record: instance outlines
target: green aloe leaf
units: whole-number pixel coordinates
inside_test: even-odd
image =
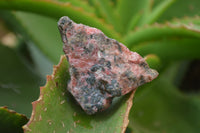
[[[27,115],[25,116],[30,116],[31,114],[31,102],[36,99],[39,94],[38,87],[41,84],[42,80],[39,75],[36,74],[36,71],[30,69],[14,50],[0,44],[0,63],[1,61],[0,70],[0,106],[5,106],[18,112]]]
[[[68,3],[73,4],[71,5],[78,7],[76,8],[81,8],[86,11],[92,13],[96,12],[95,11],[93,7],[89,6],[90,5],[86,2],[82,0],[51,0],[54,1],[62,2],[64,4],[68,2]]]
[[[56,63],[59,61],[60,55],[64,54],[63,53],[62,46],[63,46],[58,28],[57,27],[57,20],[39,15],[30,13],[19,12],[15,12],[14,15],[19,24],[24,31],[23,33],[28,37],[26,39],[29,43],[29,40],[33,42],[44,55],[54,63]]]
[[[63,16],[68,16],[73,20],[78,23],[82,23],[100,29],[108,36],[115,39],[120,40],[118,33],[116,33],[112,25],[110,25],[106,23],[102,20],[98,18],[91,12],[87,12],[81,8],[77,8],[77,7],[73,5],[68,2],[63,4],[64,3],[53,0],[9,0],[10,1],[5,0],[1,0],[0,3],[0,8],[3,9],[18,10],[23,11],[32,12],[48,16],[58,19]],[[31,9],[30,7],[31,4]]]
[[[22,133],[23,131],[22,126],[28,122],[28,120],[26,116],[16,113],[15,111],[9,110],[5,107],[0,107],[0,132],[5,133]]]
[[[154,0],[148,0],[150,1],[143,2],[143,8],[142,8],[143,10],[135,14],[130,20],[130,22],[127,27],[127,32],[134,29],[137,26],[141,26],[147,24],[151,24],[157,21],[158,18],[159,20],[159,18],[176,0],[167,0],[161,1],[157,0],[153,1]]]
[[[68,64],[66,60],[65,56],[62,56],[60,63],[54,67],[54,71],[52,75],[47,77],[47,82],[45,86],[40,88],[40,96],[38,100],[33,103],[33,110],[31,118],[27,125],[24,126],[25,132],[93,132],[100,133],[109,131],[110,132],[124,132],[127,126],[128,122],[128,117],[129,111],[132,105],[132,100],[134,92],[130,94],[118,99],[113,104],[109,109],[105,111],[91,116],[86,114],[75,101],[73,97],[69,93],[66,88],[67,88],[67,83],[69,79],[68,70]]]
[[[179,39],[184,38],[200,38],[200,28],[198,24],[196,24],[200,19],[196,18],[198,19],[191,19],[190,22],[185,21],[185,23],[181,23],[177,24],[175,22],[163,24],[157,24],[145,26],[141,27],[137,29],[133,32],[126,36],[124,39],[125,44],[129,46],[127,47],[132,47],[135,45],[149,41],[162,40],[166,39],[164,40],[175,38]],[[195,21],[193,24],[193,20]]]
[[[176,75],[178,70],[181,66],[177,63],[169,67],[166,71],[162,73],[156,81],[149,84],[138,89],[137,93],[135,95],[134,103],[133,108],[129,116],[130,121],[129,126],[133,131],[135,133],[162,133],[160,132],[169,133],[179,133],[177,132],[186,133],[195,133],[199,132],[200,128],[200,99],[197,94],[196,96],[182,93],[177,87],[175,87],[173,83],[174,79],[174,75]],[[141,94],[140,92],[141,88],[143,90]]]
[[[181,18],[186,16],[191,17],[195,16],[196,15],[200,16],[199,4],[200,6],[200,1],[198,0],[190,0],[182,2],[184,1],[182,0],[176,0],[162,15],[158,20],[160,22],[161,22],[172,19],[173,18]]]
[[[54,63],[57,63],[59,60],[60,55],[64,54],[63,53],[62,46],[63,46],[58,28],[57,27],[57,22],[58,20],[43,16],[37,14],[21,12],[17,11],[19,12],[14,12],[12,16],[9,20],[10,23],[12,23],[13,27],[17,25],[19,27],[17,30],[17,32],[24,34],[22,35],[26,37],[26,41],[29,42],[33,42],[36,46],[48,59]]]
[[[112,24],[113,25],[115,30],[119,32],[122,32],[123,30],[121,24],[120,26],[119,16],[117,16],[117,13],[112,2],[107,0],[93,0],[93,4],[95,5],[95,8],[97,8],[100,14],[100,16],[102,16],[107,22],[108,23]]]
[[[157,70],[159,70],[161,66],[161,61],[159,57],[157,55],[153,54],[148,54],[150,55],[144,54],[147,56],[144,57],[146,62],[147,62],[150,68]]]
[[[173,2],[174,3],[178,0],[165,0],[161,2],[152,10],[152,12],[147,16],[145,17],[147,18],[144,18],[140,25],[143,24],[150,24],[154,22],[161,16],[162,16],[162,15],[172,4],[173,6]]]
[[[177,25],[183,25],[181,24],[190,25],[197,26],[196,29],[200,29],[199,27],[200,23],[200,16],[191,17],[187,16],[189,17],[178,18],[174,18],[171,22],[172,24]]]
[[[162,24],[158,24],[150,26],[144,27],[135,31],[131,36],[127,37],[127,43],[130,44],[131,50],[136,51],[142,55],[144,56],[148,54],[155,54],[166,61],[167,60],[171,59],[175,60],[186,59],[191,59],[200,58],[200,52],[199,54],[200,44],[199,46],[200,36],[200,21],[199,17],[189,18],[188,16],[187,18],[177,19],[172,20],[170,23]],[[128,41],[132,42],[133,43],[128,43]],[[130,40],[128,40],[129,37]]]
[[[138,23],[134,21],[136,20],[139,21],[140,17],[138,19],[138,15],[143,15],[145,17],[147,16],[143,14],[147,14],[149,13],[149,9],[151,6],[151,4],[149,0],[119,0],[117,4],[117,5],[116,9],[118,13],[120,18],[119,20],[121,23],[121,27],[123,27],[125,33],[126,32],[128,28],[129,29],[133,27],[132,25],[134,25],[131,23]]]
[[[158,56],[165,61],[174,60],[191,59],[193,59],[200,58],[200,51],[199,53],[200,45],[199,43],[200,41],[199,39],[180,39],[182,40],[176,39],[170,39],[168,40],[154,41],[147,43],[142,44],[135,46],[132,50],[137,52],[144,56],[145,55],[150,54],[154,54]]]

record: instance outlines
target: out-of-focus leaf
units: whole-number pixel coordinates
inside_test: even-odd
[[[1,11],[0,14],[2,17],[7,23],[9,27],[18,34],[22,35],[24,40],[25,40],[28,45],[28,48],[30,48],[30,53],[34,55],[33,51],[37,51],[39,52],[48,59],[49,59],[49,61],[54,63],[58,63],[60,55],[63,54],[62,47],[62,43],[59,31],[57,27],[57,20],[47,17],[31,13],[19,12],[15,12]],[[36,46],[31,46],[34,45]],[[38,50],[33,50],[36,49]]]
[[[172,38],[184,38],[188,37],[195,38],[200,38],[200,27],[198,24],[194,24],[198,21],[200,21],[200,19],[196,18],[198,19],[191,19],[190,23],[178,24],[171,23],[161,24],[157,24],[146,26],[144,26],[135,30],[135,31],[131,33],[124,38],[125,44],[129,46],[130,47],[134,47],[132,46],[139,44],[137,43],[142,43],[148,41],[161,40],[165,39],[166,40]],[[197,21],[194,23],[192,23],[192,20]]]
[[[173,39],[156,41],[148,42],[141,44],[138,45],[132,48],[131,50],[136,51],[140,54],[144,56],[148,54],[154,54],[160,57],[163,61],[176,60],[191,59],[195,59],[200,58],[200,40],[198,39],[190,39],[187,38],[183,39]]]
[[[20,25],[21,23],[21,28],[24,28],[25,30],[25,34],[27,34],[28,35],[28,39],[32,40],[34,43],[39,49],[41,51],[53,62],[56,63],[59,61],[59,57],[63,54],[62,45],[63,45],[61,39],[59,31],[57,27],[57,21],[54,19],[53,19],[39,15],[30,13],[19,12],[15,12],[14,14],[19,23]]]
[[[158,20],[159,21],[163,21],[161,22],[172,19],[173,18],[180,18],[185,16],[189,16],[192,17],[196,15],[200,15],[199,4],[200,6],[200,1],[198,0],[188,0],[183,2],[183,0],[176,0],[176,2],[166,10]]]
[[[28,119],[23,115],[17,113],[11,110],[9,110],[5,107],[0,107],[0,132],[3,133],[23,133],[23,131],[22,126],[28,122]]]
[[[154,54],[150,54],[148,55],[147,55],[144,57],[146,62],[148,63],[150,68],[158,70],[161,66],[161,62],[159,57]]]
[[[111,2],[112,1],[104,0],[93,0],[93,2],[95,6],[95,8],[97,8],[100,14],[100,16],[102,16],[106,21],[114,26],[114,29],[120,33],[123,30],[121,24],[120,26],[119,16],[118,16],[116,11]]]
[[[126,37],[125,42],[130,45],[128,45],[131,50],[136,51],[142,55],[144,56],[148,54],[154,54],[158,55],[161,59],[167,60],[172,59],[189,59],[200,58],[200,54],[199,51],[200,47],[199,43],[200,39],[200,21],[199,17],[195,17],[193,18],[189,18],[175,19],[169,23],[163,24],[158,24],[141,28],[140,28],[133,33]]]
[[[33,112],[30,121],[24,127],[25,132],[82,132],[86,133],[87,132],[91,132],[100,133],[109,131],[110,132],[124,132],[127,126],[128,122],[128,117],[129,111],[132,105],[132,100],[134,92],[121,98],[117,100],[113,104],[109,109],[105,111],[91,116],[86,114],[75,101],[73,97],[69,93],[66,89],[67,85],[67,81],[69,80],[68,70],[66,58],[63,55],[59,64],[59,65],[55,66],[53,75],[47,77],[47,82],[45,86],[40,89],[41,90],[39,99],[33,103]]]
[[[1,61],[0,70],[0,106],[8,106],[9,108],[26,115],[26,116],[30,116],[31,112],[31,102],[36,99],[39,94],[39,90],[37,89],[41,81],[40,82],[40,77],[32,70],[26,67],[26,66],[14,51],[11,49],[2,45],[0,45],[0,63]]]
[[[27,59],[31,60],[33,62],[32,66],[34,64],[34,69],[36,69],[38,74],[39,74],[45,79],[47,74],[48,74],[52,73],[52,69],[53,63],[52,65],[53,60],[44,53],[40,46],[45,40],[46,39],[42,40],[41,39],[39,34],[34,35],[34,31],[38,31],[39,33],[43,33],[42,35],[46,32],[42,30],[45,28],[36,29],[37,26],[34,22],[38,22],[37,21],[33,21],[33,26],[28,28],[27,29],[26,24],[27,23],[23,24],[23,18],[22,20],[20,19],[21,17],[18,18],[17,13],[13,13],[9,11],[3,11],[3,9],[0,13],[0,15],[10,29],[18,35],[19,33],[20,35],[20,37],[19,37],[22,43],[19,43],[20,45],[16,47],[20,53],[19,54],[23,56],[27,62]],[[52,43],[55,43],[56,41],[52,39]],[[31,31],[28,30],[32,28],[34,29]],[[25,17],[24,19],[26,20],[27,18]],[[22,54],[25,52],[27,54]],[[51,32],[48,34],[51,35]],[[47,27],[50,25],[46,25]],[[46,35],[45,33],[44,37]]]
[[[91,13],[92,12],[87,12],[81,8],[77,8],[77,7],[67,2],[68,3],[64,3],[53,0],[11,0],[9,1],[5,0],[1,0],[0,3],[0,8],[3,9],[18,10],[23,11],[32,12],[48,16],[58,19],[63,16],[68,16],[73,20],[78,23],[82,23],[90,26],[95,27],[102,30],[106,35],[112,38],[119,40],[121,39],[118,34],[113,27],[113,26],[106,23],[102,20],[96,17],[95,14]],[[31,4],[31,9],[30,7]]]
[[[180,65],[174,66],[162,73],[159,77],[156,82],[152,82],[152,83],[138,89],[139,90],[143,89],[142,93],[136,93],[135,95],[134,104],[129,117],[130,121],[129,125],[134,133],[175,133],[179,132],[184,133],[198,133],[200,130],[200,98],[198,97],[187,95],[180,92],[172,83],[175,77],[171,75],[176,75],[178,69]]]
[[[82,8],[86,11],[92,13],[94,13],[94,8],[90,6],[89,5],[86,1],[82,0],[51,0],[54,1],[63,2],[63,4],[68,3],[69,3],[76,7],[81,8]]]
[[[38,72],[38,74],[39,74],[45,79],[46,79],[46,75],[47,75],[52,73],[53,69],[52,70],[53,64],[51,60],[50,62],[50,59],[45,56],[41,51],[42,50],[37,49],[39,48],[37,47],[36,46],[32,44],[28,44],[28,49],[29,47],[30,54],[34,63],[35,68]]]
[[[146,12],[148,8],[150,5],[150,1],[148,0],[119,0],[117,4],[117,9],[116,9],[118,13],[120,18],[119,20],[121,23],[121,25],[124,29],[126,32],[127,28],[125,27],[130,27],[129,24],[131,22],[130,20],[134,19],[136,15],[140,14],[144,14],[143,15],[144,17],[146,13],[148,12]]]
[[[26,39],[29,41],[30,40],[34,42],[34,43],[38,48],[48,59],[54,63],[57,63],[59,60],[60,55],[64,54],[62,49],[63,43],[62,43],[59,31],[57,27],[57,21],[59,20],[51,19],[51,18],[35,14],[30,13],[18,12],[14,12],[15,18],[17,22],[14,22],[16,26],[16,24],[20,25],[20,29],[26,29],[22,31],[27,37]],[[12,21],[12,20],[13,19],[9,20]],[[18,30],[20,30],[19,27]]]
[[[161,16],[162,16],[162,15],[173,3],[177,1],[178,0],[162,0],[164,1],[160,2],[160,4],[156,6],[148,16],[144,19],[143,18],[142,24],[150,24],[154,22]]]
[[[147,0],[145,4],[143,1],[143,11],[141,11],[135,14],[134,15],[129,21],[130,21],[127,27],[127,31],[129,31],[133,29],[137,26],[143,26],[141,25],[151,24],[157,21],[157,20],[176,0],[161,0],[163,1],[157,0],[149,0],[148,2]]]
[[[187,17],[179,18],[175,18],[169,22],[175,25],[183,25],[183,24],[187,25],[191,25],[195,27],[196,25],[196,29],[200,29],[200,16],[197,16],[193,17]]]

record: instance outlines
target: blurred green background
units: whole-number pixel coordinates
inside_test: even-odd
[[[200,45],[200,0],[194,0],[187,1],[179,0],[85,0],[41,0],[40,2],[36,0],[12,0],[8,2],[5,0],[0,1],[0,106],[6,106],[10,109],[25,115],[30,118],[32,110],[32,102],[38,99],[40,91],[39,88],[45,84],[46,80],[46,75],[51,75],[53,71],[53,66],[59,63],[60,56],[64,54],[62,48],[62,43],[57,26],[58,18],[64,15],[68,16],[76,22],[99,28],[109,37],[111,37],[125,44],[128,48],[141,54],[147,61],[151,67],[158,70],[160,74],[156,80],[139,88],[134,96],[133,105],[129,117],[130,122],[126,132],[143,133],[175,133],[179,132],[186,133],[196,133],[200,132]],[[4,119],[0,119],[0,123],[4,123]],[[71,2],[70,6],[65,2]],[[1,128],[4,130],[9,127]]]

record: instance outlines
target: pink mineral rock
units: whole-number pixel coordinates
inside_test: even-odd
[[[68,84],[68,89],[87,114],[93,114],[99,111],[104,110],[109,107],[114,97],[124,95],[135,89],[145,83],[151,81],[158,76],[158,72],[150,68],[143,58],[135,52],[131,52],[127,47],[115,40],[107,37],[103,32],[95,28],[90,27],[82,24],[77,24],[67,17],[65,16],[59,19],[58,25],[62,38],[64,44],[63,49],[69,63],[69,70],[71,78],[70,82]]]

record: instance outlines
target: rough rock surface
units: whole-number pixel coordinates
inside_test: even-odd
[[[109,107],[114,97],[124,95],[135,89],[139,86],[147,82],[149,82],[158,76],[158,73],[154,70],[149,68],[148,64],[145,61],[140,55],[135,52],[131,52],[127,47],[113,39],[106,37],[100,30],[81,24],[77,24],[72,21],[68,17],[64,16],[59,20],[58,25],[62,38],[64,44],[63,49],[66,55],[68,61],[70,65],[69,70],[71,78],[70,82],[68,84],[68,89],[87,114],[93,114],[99,111],[104,110]]]

